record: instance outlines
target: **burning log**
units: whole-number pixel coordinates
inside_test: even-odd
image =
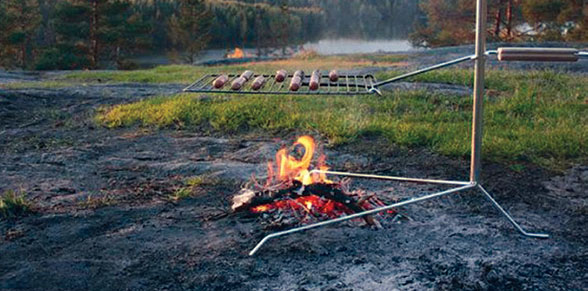
[[[329,79],[331,82],[335,82],[338,81],[339,75],[337,70],[331,70],[329,73]]]
[[[213,82],[213,86],[218,89],[221,88],[228,82],[229,78],[228,76],[223,74],[223,75],[220,76],[216,78]]]
[[[236,212],[242,211],[259,212],[263,212],[266,208],[269,209],[267,205],[288,199],[295,200],[302,197],[316,196],[335,203],[344,210],[347,214],[358,213],[367,210],[360,206],[360,203],[336,187],[336,184],[318,183],[308,185],[304,185],[300,182],[294,181],[293,185],[289,187],[275,191],[255,192],[246,188],[241,193],[233,198],[232,210]],[[380,227],[380,224],[371,216],[362,217],[369,226]],[[305,206],[309,210],[312,206]]]
[[[254,90],[259,90],[266,82],[266,80],[263,75],[262,77],[261,75],[254,79],[254,80],[251,87]]]
[[[309,88],[314,91],[318,89],[320,86],[320,84],[321,74],[319,70],[315,70],[311,75],[310,81],[309,84]]]
[[[287,75],[287,71],[285,70],[277,70],[275,78],[276,82],[282,82],[286,79]]]

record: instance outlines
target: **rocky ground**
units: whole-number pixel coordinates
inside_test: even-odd
[[[400,212],[412,220],[384,221],[382,230],[338,225],[269,241],[255,257],[247,254],[267,232],[262,229],[259,219],[230,213],[230,199],[253,174],[264,175],[266,161],[272,157],[282,142],[291,143],[296,133],[276,139],[262,135],[232,136],[205,136],[189,130],[105,129],[94,124],[93,117],[99,106],[129,102],[157,94],[171,94],[180,90],[182,85],[121,84],[78,86],[56,89],[28,89],[0,90],[0,190],[21,189],[34,204],[35,213],[16,219],[0,220],[0,290],[79,290],[83,289],[146,290],[160,289],[171,290],[258,290],[275,289],[294,290],[487,289],[580,290],[588,287],[588,194],[588,166],[579,165],[562,174],[549,172],[531,165],[518,172],[497,164],[485,163],[483,179],[485,187],[529,230],[545,231],[553,236],[548,240],[521,237],[478,192],[472,191],[400,208]],[[443,157],[422,149],[404,149],[385,146],[380,140],[368,140],[362,143],[326,150],[329,165],[334,169],[383,174],[467,180],[468,161]],[[443,189],[436,186],[356,180],[352,186],[376,193],[385,201],[391,202]],[[174,202],[168,197],[184,185],[185,178],[203,176],[204,182],[192,188],[192,197]]]

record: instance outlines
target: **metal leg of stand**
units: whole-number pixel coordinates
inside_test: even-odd
[[[331,224],[336,223],[377,213],[383,211],[402,206],[422,201],[465,190],[475,187],[477,184],[470,184],[463,186],[427,195],[418,198],[414,198],[389,205],[350,215],[320,222],[295,228],[270,234],[266,236],[250,251],[249,255],[252,256],[270,239],[314,228],[325,226]]]
[[[541,233],[530,233],[524,230],[513,218],[484,188],[479,184],[476,186],[493,205],[494,207],[500,211],[517,230],[523,235],[528,237],[537,238],[547,238],[551,237],[547,234]]]

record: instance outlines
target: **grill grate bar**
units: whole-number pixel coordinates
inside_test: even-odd
[[[334,82],[330,81],[327,74],[322,74],[319,89],[313,91],[309,89],[310,76],[306,76],[302,81],[302,87],[297,91],[289,91],[289,85],[293,75],[289,74],[283,82],[276,82],[274,74],[256,74],[239,90],[231,90],[231,83],[241,75],[237,74],[225,74],[229,77],[229,81],[222,87],[217,89],[212,86],[212,82],[222,74],[209,74],[202,77],[184,89],[182,91],[187,92],[216,93],[239,94],[260,94],[303,95],[351,95],[372,94],[371,90],[378,81],[371,75],[362,75],[344,74],[340,75],[338,81]],[[254,79],[259,76],[264,76],[267,80],[263,87],[258,90],[250,89]]]

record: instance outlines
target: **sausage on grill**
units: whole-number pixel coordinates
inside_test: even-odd
[[[320,84],[321,74],[319,70],[315,70],[311,75],[309,86],[310,90],[317,90],[320,86]]]
[[[285,70],[277,70],[275,78],[276,82],[282,82],[286,79],[287,75],[287,71]]]
[[[221,88],[227,83],[229,79],[228,76],[223,74],[223,75],[218,76],[213,82],[212,85],[213,83],[214,88],[218,88],[217,89]]]
[[[231,87],[232,90],[240,90],[247,81],[247,79],[241,76],[237,78],[232,82]]]
[[[297,76],[300,77],[301,80],[304,79],[304,71],[300,70],[298,70],[294,72],[293,77]]]
[[[292,79],[290,83],[289,89],[292,91],[298,91],[300,88],[302,84],[302,80],[300,76],[299,75],[295,75]]]
[[[241,77],[242,77],[248,81],[252,78],[254,73],[250,70],[248,70],[244,71],[241,75]]]
[[[337,70],[331,70],[329,73],[329,79],[331,82],[335,82],[338,81],[339,75]]]
[[[265,84],[266,80],[264,77],[264,76],[261,75],[254,79],[254,80],[251,87],[254,90],[258,90]]]

